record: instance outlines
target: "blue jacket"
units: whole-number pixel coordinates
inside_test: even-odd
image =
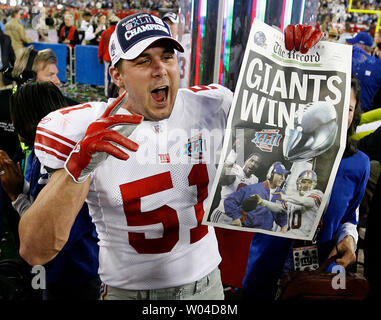
[[[369,158],[363,152],[359,151],[350,157],[341,160],[333,187],[328,207],[323,217],[323,223],[317,239],[319,259],[321,262],[327,259],[330,252],[336,243],[335,237],[340,225],[346,222],[351,222],[357,225],[356,209],[361,203],[369,176],[370,168]],[[245,276],[243,282],[243,288],[246,293],[264,299],[273,299],[276,293],[278,280],[284,272],[289,271],[290,261],[292,254],[293,240],[264,234],[256,233],[253,238],[250,246],[248,264]]]
[[[270,188],[269,183],[266,179],[266,181],[251,185],[246,186],[231,194],[224,200],[225,213],[235,220],[241,217],[242,204],[250,195],[259,194],[262,199],[270,200]],[[287,225],[287,213],[274,213],[267,208],[258,205],[256,209],[247,213],[247,219],[241,224],[245,227],[258,228],[268,230],[272,230],[274,220],[281,227]],[[271,202],[281,201],[279,194],[276,194],[271,197]],[[277,186],[276,192],[285,192]]]
[[[371,103],[375,94],[377,90],[381,84],[381,59],[377,58],[376,56],[363,53],[361,49],[353,45],[352,62],[352,73],[356,78],[359,82],[361,89],[361,106],[362,110],[367,111],[371,110]]]
[[[99,263],[98,256],[99,251],[97,234],[93,223],[89,214],[86,202],[81,209],[73,225],[67,242],[63,248],[56,257],[45,265],[47,285],[52,284],[79,285],[97,276]],[[28,172],[25,179],[29,180],[30,186],[29,195],[34,199],[46,184],[48,179],[48,173],[41,173],[41,165],[33,150],[28,159]]]

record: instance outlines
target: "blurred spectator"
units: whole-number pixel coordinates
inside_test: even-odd
[[[339,36],[337,29],[335,27],[331,27],[328,32],[328,41],[335,42],[338,40],[338,34]]]
[[[64,26],[60,29],[58,42],[67,44],[73,48],[78,44],[80,43],[78,31],[75,27],[74,24],[74,17],[70,14],[66,14],[64,17]]]
[[[16,56],[17,57],[21,54],[25,44],[29,44],[33,42],[31,39],[26,36],[26,34],[24,26],[19,22],[20,18],[20,13],[19,9],[14,9],[11,14],[11,18],[10,21],[5,24],[5,31],[4,33],[10,36],[12,44],[12,46]]]
[[[99,44],[98,49],[98,56],[99,62],[100,64],[104,63],[104,69],[105,75],[104,73],[105,89],[105,97],[111,97],[110,87],[109,82],[110,84],[109,68],[111,60],[108,48],[111,35],[114,32],[116,25],[120,20],[117,16],[113,15],[114,16],[111,16],[109,20],[110,26],[102,33]]]
[[[9,85],[11,86],[13,81],[4,77],[3,72],[10,67],[13,67],[15,60],[15,56],[14,51],[11,44],[11,38],[0,30],[0,73],[1,71],[0,78],[0,89],[1,89]]]
[[[34,26],[37,31],[38,35],[38,41],[41,42],[49,42],[49,28],[47,24],[46,23],[46,17],[45,8],[43,8],[39,11],[41,12],[33,19],[35,21],[36,25]],[[32,25],[33,27],[34,23],[32,20]]]
[[[92,39],[91,44],[94,45],[98,45],[102,34],[107,28],[106,21],[107,23],[107,16],[102,14],[98,19],[98,23],[94,31],[94,39]]]
[[[350,23],[348,22],[346,22],[345,25],[343,32],[341,33],[339,38],[338,43],[346,44],[346,39],[351,38],[352,38],[352,35],[350,31],[351,29]]]
[[[19,79],[18,82],[37,81],[50,81],[58,87],[60,87],[60,81],[58,77],[57,59],[54,51],[50,49],[46,49],[38,51],[34,50],[32,45],[24,50],[23,54],[16,60],[12,75],[14,79]],[[78,104],[78,102],[69,98],[70,97],[65,97],[67,106],[74,105]]]
[[[345,40],[349,43],[353,44],[352,59],[352,74],[356,77],[359,82],[361,90],[361,107],[364,112],[368,111],[372,108],[371,104],[377,91],[381,84],[381,60],[378,56],[378,53],[371,55],[371,47],[373,43],[373,38],[366,32],[359,32],[354,38]]]
[[[381,31],[377,32],[376,32],[374,36],[374,45],[378,45],[376,44],[381,43]]]
[[[167,12],[167,13],[163,15],[162,20],[168,24],[171,30],[172,35],[176,40],[178,36],[178,29],[179,19],[178,15],[174,12]]]
[[[86,12],[85,10],[82,16],[83,18],[80,28],[79,32],[80,36],[80,40],[82,43],[82,39],[89,40],[91,39],[87,39],[86,34],[90,28],[90,27],[92,28],[91,33],[92,36],[93,32],[93,28],[91,24],[91,20],[92,16],[90,12],[86,10]]]
[[[373,39],[369,33],[364,31],[360,32],[355,36],[356,37],[346,39],[346,42],[357,46],[365,51],[370,54],[372,51],[371,46],[372,48],[373,43]]]

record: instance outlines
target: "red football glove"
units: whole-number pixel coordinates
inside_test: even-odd
[[[114,145],[112,143],[122,146],[132,151],[137,151],[139,145],[127,138],[144,118],[139,115],[115,115],[116,111],[125,103],[125,93],[112,103],[106,110],[103,115],[94,122],[89,125],[83,139],[79,141],[70,154],[66,161],[64,166],[66,170],[76,183],[83,183],[95,168],[110,155],[122,160],[127,160],[130,156]],[[109,129],[112,127],[121,125],[119,132]]]
[[[285,45],[286,49],[290,51],[294,49],[304,54],[308,52],[308,50],[312,47],[318,42],[320,41],[324,34],[321,30],[312,26],[306,26],[298,24],[297,26],[291,24],[286,27],[284,31],[285,39]]]

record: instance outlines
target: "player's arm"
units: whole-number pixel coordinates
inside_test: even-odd
[[[269,209],[273,212],[278,213],[282,212],[286,212],[286,209],[279,203],[272,202],[261,198],[258,194],[257,196],[259,197],[258,201],[258,205],[260,205]]]
[[[89,190],[90,181],[89,177],[96,168],[110,155],[122,160],[127,160],[130,156],[116,146],[121,146],[131,151],[137,151],[139,145],[127,138],[142,120],[142,116],[134,115],[116,115],[116,111],[124,104],[125,94],[116,99],[113,103],[108,106],[102,116],[88,126],[84,137],[78,142],[65,161],[64,167],[54,172],[51,176],[47,185],[41,190],[32,206],[22,216],[19,227],[20,239],[20,255],[31,265],[45,264],[56,256],[64,246],[68,240],[73,223],[83,205]],[[120,132],[110,129],[117,125],[121,125]]]
[[[32,205],[25,212],[21,218],[19,225],[20,247],[20,256],[31,265],[42,265],[53,259],[60,251],[66,243],[69,237],[71,228],[75,220],[78,213],[83,205],[89,189],[90,179],[81,184],[75,183],[71,177],[64,169],[60,169],[52,174],[48,183],[41,191]]]
[[[221,172],[219,183],[224,186],[230,185],[235,182],[236,176],[232,171],[233,166],[237,158],[237,156],[236,152],[232,149],[226,159],[222,169]]]
[[[246,192],[247,187],[243,187],[245,188],[242,188],[238,191],[232,193],[225,199],[224,204],[225,213],[230,217],[234,220],[233,221],[241,218],[242,204],[244,201],[248,196]]]
[[[315,205],[316,207],[316,199],[310,196],[304,197],[306,196],[291,195],[281,194],[281,196],[284,201],[292,203],[296,205],[300,205],[308,209],[312,209]]]
[[[231,174],[231,170],[233,166],[233,164],[224,164],[223,168],[222,169],[220,178],[219,183],[223,186],[231,185],[235,181],[236,177],[234,174]]]

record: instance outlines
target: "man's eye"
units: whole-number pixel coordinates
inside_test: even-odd
[[[173,54],[167,54],[169,55],[165,55],[164,58],[166,60],[172,59],[173,58]]]
[[[141,59],[143,60],[138,60],[137,63],[138,65],[142,65],[147,63],[150,61],[147,59]]]

